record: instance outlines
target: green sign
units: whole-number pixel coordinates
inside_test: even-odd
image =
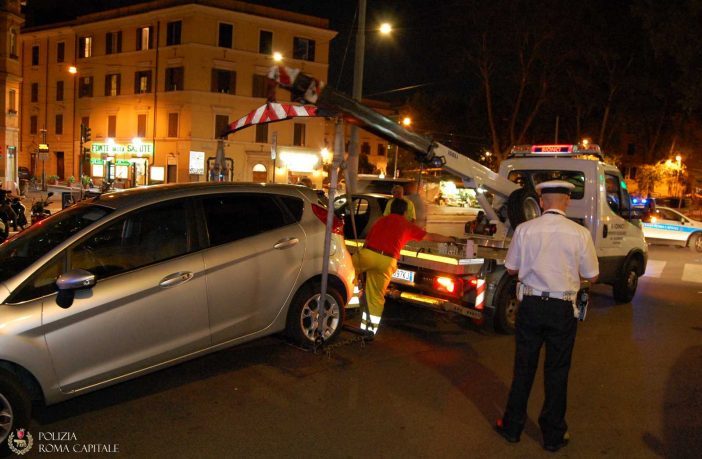
[[[101,159],[91,159],[90,162],[91,164],[98,165],[103,165],[104,163],[105,162]]]
[[[127,166],[131,165],[131,162],[127,160],[118,160],[114,163],[118,166]]]

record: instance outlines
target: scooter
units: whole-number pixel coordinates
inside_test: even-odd
[[[50,203],[50,198],[55,193],[49,192],[46,199],[34,202],[31,209],[31,217],[30,215],[32,225],[46,218],[51,215],[51,211],[46,208]]]

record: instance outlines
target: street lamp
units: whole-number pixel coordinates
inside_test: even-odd
[[[675,159],[677,163],[677,185],[679,188],[679,193],[678,209],[682,208],[681,207],[681,203],[683,198],[683,189],[681,181],[681,175],[682,167],[681,162],[682,158],[681,155],[676,155]]]

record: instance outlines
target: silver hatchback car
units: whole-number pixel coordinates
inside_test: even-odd
[[[343,240],[343,223],[335,219],[329,261],[323,258],[327,208],[314,191],[303,186],[248,184],[197,184],[165,185],[108,194],[74,205],[33,226],[0,245],[0,443],[6,452],[8,435],[28,424],[32,399],[51,404],[208,353],[284,330],[291,339],[302,345],[314,343],[319,317],[317,304],[323,263],[329,262],[328,287],[322,329],[326,339],[331,339],[341,330],[345,306],[353,291],[354,270]]]

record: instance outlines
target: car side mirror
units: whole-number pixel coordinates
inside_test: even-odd
[[[65,309],[71,306],[75,297],[75,290],[88,289],[94,286],[96,282],[95,275],[84,269],[75,269],[60,275],[57,280],[56,284],[59,290],[56,300],[58,306]]]

